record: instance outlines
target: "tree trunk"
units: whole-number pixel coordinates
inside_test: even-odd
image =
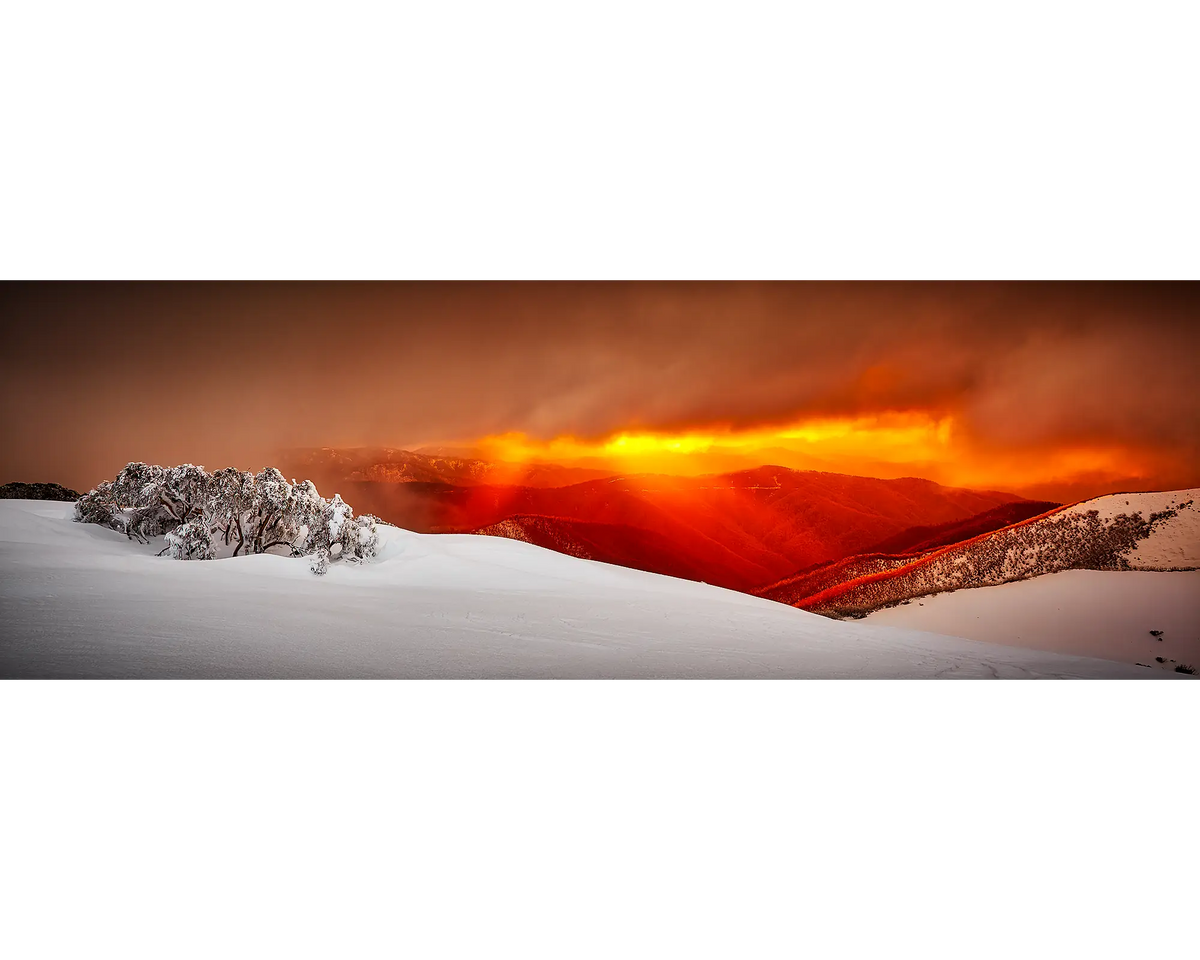
[[[164,507],[173,519],[180,521],[184,519],[180,511],[172,498],[165,493],[160,493],[160,501]]]
[[[238,544],[233,554],[234,557],[238,556],[240,552],[245,545],[245,533],[242,525],[240,511],[236,516],[236,526],[238,538]]]
[[[276,511],[272,510],[265,515],[257,530],[254,540],[254,553],[262,553],[262,542],[264,533],[268,527],[274,520]]]

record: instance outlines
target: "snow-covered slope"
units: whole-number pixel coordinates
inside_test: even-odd
[[[1178,665],[1191,665],[1200,671],[1200,571],[1158,572],[1072,570],[1021,581],[919,598],[871,613],[862,623],[945,633],[980,640],[1144,664],[1154,670],[1174,671]]]
[[[1133,548],[1122,553],[1122,558],[1131,570],[1183,570],[1200,568],[1200,489],[1194,488],[1188,490],[1114,495],[1097,498],[1064,508],[1060,513],[1065,516],[1088,517],[1093,513],[1102,524],[1112,525],[1119,523],[1122,517],[1138,514],[1150,521],[1150,528]]]
[[[878,558],[880,568],[801,598],[763,594],[797,604],[804,609],[841,615],[858,615],[909,599],[956,589],[986,587],[1072,569],[1124,571],[1186,570],[1200,568],[1200,488],[1158,493],[1117,494],[1079,503],[913,558]]]
[[[379,561],[356,568],[334,566],[324,578],[313,577],[305,562],[267,555],[191,563],[155,557],[159,544],[139,545],[107,528],[73,523],[71,504],[13,500],[0,502],[0,676],[63,677],[1142,677],[1150,672],[1133,666],[850,622],[841,623],[741,593],[565,556],[519,541],[466,535],[425,536],[386,527]]]

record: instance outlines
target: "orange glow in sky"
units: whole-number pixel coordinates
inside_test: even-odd
[[[797,462],[814,458],[902,460],[906,461],[938,459],[950,441],[953,423],[949,417],[936,418],[922,414],[887,414],[869,417],[813,419],[787,425],[738,430],[726,429],[691,430],[682,432],[624,431],[596,440],[585,440],[565,435],[544,441],[516,432],[487,437],[475,444],[482,458],[518,463],[534,461],[565,464],[579,462],[610,466],[626,472],[662,472],[678,474],[706,473],[712,465],[745,458],[752,465],[775,462],[787,467],[793,464],[770,459],[771,455]]]
[[[770,465],[888,479],[908,477],[1059,501],[1120,491],[1188,488],[1200,484],[1200,397],[1195,369],[1200,350],[1200,283],[566,283],[204,283],[0,284],[0,326],[7,335],[0,357],[0,481],[51,481],[86,490],[133,460],[261,468],[306,450],[401,449],[450,452],[513,465],[487,474],[519,482],[540,464],[585,468],[574,472],[536,471],[538,480],[650,472],[696,476]],[[192,347],[196,328],[231,348],[228,357],[188,372],[189,390],[160,392],[145,403],[144,384],[117,365],[99,363],[92,345],[99,326],[112,321],[128,342],[153,342],[166,357]],[[340,341],[362,351],[360,361],[336,375],[337,389],[305,390],[301,384],[331,382],[327,332],[336,325]],[[46,350],[45,330],[53,329],[63,349]]]
[[[975,451],[959,436],[953,416],[914,412],[890,412],[870,416],[809,419],[788,424],[746,429],[714,428],[669,432],[629,430],[592,440],[565,435],[542,440],[517,431],[486,437],[472,444],[475,455],[488,460],[520,464],[536,462],[595,467],[622,473],[653,473],[695,475],[750,468],[764,464],[880,477],[919,476],[952,485],[1011,490],[1056,481],[1097,475],[1137,476],[1143,473],[1135,456],[1120,447],[1070,447],[1008,455]]]

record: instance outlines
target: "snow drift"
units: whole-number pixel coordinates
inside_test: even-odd
[[[1162,572],[1071,570],[995,586],[941,593],[878,610],[859,622],[949,634],[974,639],[1141,664],[1152,670],[1173,672],[1191,666],[1200,670],[1200,571]]]

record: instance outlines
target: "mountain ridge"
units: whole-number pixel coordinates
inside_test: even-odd
[[[755,594],[820,614],[857,617],[894,604],[957,589],[997,585],[1067,570],[1107,570],[1180,571],[1200,568],[1200,488],[1144,494],[1113,494],[1060,507],[1011,525],[916,556],[863,558],[862,570],[847,562],[846,570],[857,575],[798,597],[797,592],[819,584],[772,585]]]

